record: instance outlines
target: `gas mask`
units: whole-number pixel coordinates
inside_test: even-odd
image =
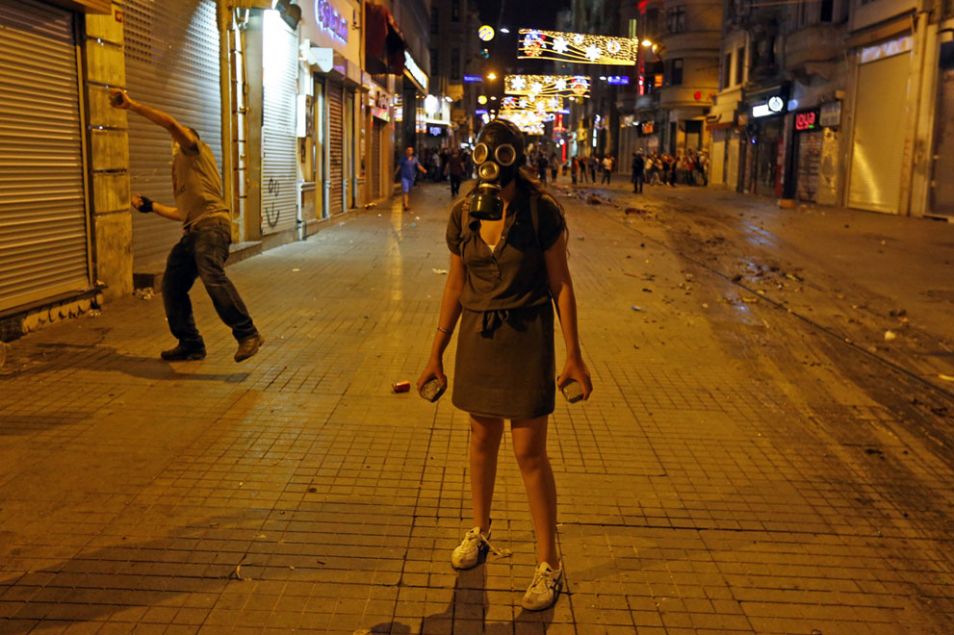
[[[495,119],[483,127],[477,140],[477,144],[471,156],[477,168],[478,184],[471,196],[469,215],[480,220],[500,220],[503,215],[503,201],[500,196],[501,190],[515,179],[524,155],[523,135],[516,126],[507,120]]]

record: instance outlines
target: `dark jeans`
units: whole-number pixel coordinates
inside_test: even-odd
[[[258,334],[256,329],[240,296],[224,271],[224,265],[228,257],[231,239],[229,227],[223,223],[208,225],[188,231],[173,248],[168,257],[162,284],[163,300],[170,330],[183,346],[198,348],[204,347],[204,342],[195,325],[189,293],[197,277],[201,278],[219,316],[231,329],[236,341]]]
[[[459,193],[462,177],[452,174],[449,177],[450,181],[451,195],[453,197],[457,197]]]
[[[602,178],[602,183],[607,183],[608,185],[611,181],[611,172],[608,170],[604,169],[603,171]]]
[[[643,189],[644,179],[644,173],[634,173],[632,178],[634,187],[634,193],[642,193]]]

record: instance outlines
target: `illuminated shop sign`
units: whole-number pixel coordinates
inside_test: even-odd
[[[429,82],[428,77],[419,66],[409,52],[405,49],[405,69],[413,80],[417,83],[419,88],[425,93],[428,91]]]
[[[314,11],[316,23],[324,30],[330,33],[337,39],[344,43],[348,43],[349,33],[349,27],[348,20],[341,15],[327,0],[315,0],[314,5]]]
[[[463,76],[463,83],[482,83],[484,78],[480,75],[470,75],[468,74]]]
[[[655,122],[651,121],[641,123],[641,133],[644,135],[650,135],[654,134],[654,123]]]
[[[820,128],[819,113],[819,109],[812,109],[795,113],[795,117],[794,122],[795,130],[800,132],[816,130]]]
[[[606,80],[609,85],[629,85],[630,81],[630,76],[607,76]]]
[[[785,112],[785,100],[780,96],[776,95],[771,97],[764,103],[754,106],[751,111],[753,117],[757,118],[762,117],[780,114]]]

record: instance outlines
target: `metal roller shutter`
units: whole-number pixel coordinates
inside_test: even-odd
[[[331,183],[329,208],[332,215],[342,213],[344,209],[344,173],[343,169],[344,155],[344,112],[343,83],[339,80],[330,79],[327,83],[327,95],[329,107],[329,137],[330,155],[329,176]]]
[[[899,211],[904,140],[904,115],[907,92],[910,56],[904,54],[861,65],[858,73],[852,161],[849,181],[848,206],[867,210],[894,213]],[[886,122],[898,123],[887,126]]]
[[[266,11],[264,26],[266,41],[263,57],[263,84],[262,177],[262,234],[270,234],[296,228],[298,210],[296,136],[298,69],[298,37],[284,22],[276,11]]]
[[[0,0],[0,311],[69,292],[87,290],[90,282],[82,125],[73,16],[70,12],[29,0]]]
[[[371,183],[372,198],[376,200],[382,197],[382,175],[381,152],[382,138],[384,127],[383,123],[377,119],[373,119],[371,158],[370,164],[371,170],[369,176]]]
[[[221,168],[221,111],[219,45],[215,3],[210,0],[127,0],[125,4],[125,52],[127,87],[131,96],[170,113],[184,125],[194,128],[211,148]],[[132,192],[140,192],[166,204],[174,204],[171,177],[171,138],[165,130],[132,113],[129,118],[130,175]],[[156,272],[162,269],[168,252],[181,236],[181,225],[155,215],[133,214],[133,244],[134,270],[138,272]]]

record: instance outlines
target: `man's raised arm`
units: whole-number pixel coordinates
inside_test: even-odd
[[[185,152],[196,153],[198,140],[195,134],[188,128],[184,126],[168,113],[130,98],[124,90],[114,88],[110,90],[110,103],[113,107],[132,111],[167,130]]]

